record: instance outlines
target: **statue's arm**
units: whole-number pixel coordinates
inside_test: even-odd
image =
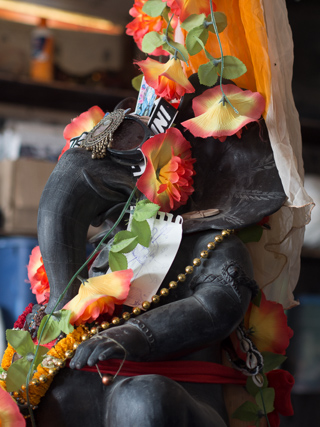
[[[204,269],[200,269],[200,273],[195,275],[188,288],[189,295],[184,298],[169,303],[145,313],[121,326],[116,327],[102,333],[105,339],[91,339],[79,347],[70,367],[83,367],[87,362],[90,366],[101,360],[117,357],[123,357],[123,351],[117,342],[127,350],[128,359],[145,361],[150,360],[163,360],[182,355],[210,345],[227,337],[237,326],[241,321],[252,297],[256,290],[256,286],[251,277],[251,264],[245,249],[242,245],[236,242],[236,247],[228,245],[220,250],[219,256],[208,262]],[[230,258],[230,247],[232,254],[238,254]]]

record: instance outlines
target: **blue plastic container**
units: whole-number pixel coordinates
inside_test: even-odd
[[[27,283],[27,265],[29,262],[29,257],[33,248],[38,245],[37,239],[30,237],[0,237],[0,306],[6,328],[12,328],[14,323],[30,302],[36,303],[35,295],[32,294],[29,283]]]

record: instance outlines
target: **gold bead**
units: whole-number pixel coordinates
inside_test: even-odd
[[[164,296],[165,297],[169,295],[169,290],[166,288],[162,288],[160,291],[161,296]]]
[[[207,258],[209,254],[208,255],[208,251],[204,250],[200,253],[201,258]]]
[[[179,274],[177,278],[179,282],[183,282],[187,279],[186,278],[185,274]]]
[[[138,307],[134,307],[132,311],[135,316],[136,314],[136,316],[141,314],[141,309]]]
[[[68,350],[65,352],[65,356],[67,359],[71,359],[73,357],[74,353],[74,351],[72,350]]]
[[[221,234],[223,235],[221,236],[227,236],[231,233],[230,232],[229,230],[223,230]]]
[[[154,295],[152,298],[152,302],[156,304],[160,302],[160,296],[158,295]]]
[[[81,340],[84,341],[88,340],[89,339],[89,335],[88,334],[84,334],[81,336]]]
[[[22,405],[24,405],[26,403],[24,399],[20,399],[20,402],[18,402]]]
[[[221,243],[223,240],[223,236],[219,235],[218,234],[215,238],[215,240],[217,243]]]
[[[216,246],[214,242],[209,242],[207,245],[207,249],[210,250],[214,250]]]
[[[26,385],[24,384],[21,385],[21,390],[24,391],[26,390]]]
[[[58,361],[57,362],[57,367],[60,369],[65,367],[66,363],[64,360],[60,360]]]
[[[50,368],[48,372],[50,376],[51,375],[55,375],[58,371],[58,369],[56,368]]]
[[[104,330],[109,328],[110,324],[109,322],[105,321],[104,320],[101,324],[101,328]]]
[[[122,318],[126,321],[129,320],[131,316],[129,312],[125,312],[122,314]]]
[[[38,386],[40,383],[38,379],[36,378],[35,378],[31,380],[30,383],[30,384],[34,386]]]
[[[46,376],[44,375],[40,375],[39,379],[40,383],[46,383],[48,380]]]
[[[14,398],[18,398],[19,396],[19,392],[15,391],[14,393],[13,391],[13,396]]]
[[[92,327],[90,331],[90,333],[94,335],[98,332],[96,327]]]
[[[120,324],[120,320],[119,317],[113,317],[112,320],[112,324],[116,326]]]
[[[192,274],[194,270],[193,267],[194,266],[187,266],[185,269],[186,274]]]
[[[79,347],[79,343],[75,342],[73,345],[73,350],[75,350]]]
[[[169,288],[172,289],[178,288],[177,287],[178,285],[176,281],[171,281],[169,284]]]
[[[196,267],[201,265],[201,260],[199,258],[195,258],[193,261],[193,265],[196,266]]]
[[[148,310],[149,310],[151,305],[149,301],[144,301],[142,304],[143,309]]]

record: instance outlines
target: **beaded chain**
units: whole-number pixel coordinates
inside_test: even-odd
[[[145,300],[142,304],[143,311],[140,307],[134,307],[131,313],[125,311],[121,317],[113,317],[111,322],[103,321],[99,326],[99,322],[95,322],[94,326],[90,328],[83,325],[79,326],[72,332],[62,339],[48,352],[43,361],[38,367],[32,379],[29,384],[29,399],[32,409],[36,409],[41,399],[49,388],[54,376],[58,373],[60,369],[64,368],[68,359],[72,359],[76,350],[81,343],[86,341],[98,333],[111,327],[120,325],[127,321],[133,316],[138,316],[145,311],[149,310],[153,304],[155,305],[160,303],[161,299],[167,297],[170,291],[176,289],[178,284],[186,281],[187,275],[191,275],[196,267],[201,266],[201,260],[208,258],[210,251],[214,250],[218,244],[222,242],[224,238],[234,233],[234,230],[227,229],[222,231],[220,235],[215,236],[214,241],[209,242],[206,249],[200,252],[200,258],[194,258],[192,265],[185,266],[185,272],[178,274],[177,280],[169,282],[168,288],[164,287],[160,289],[159,295],[155,295],[151,298],[151,302]],[[27,388],[24,383],[19,390],[12,393],[20,408],[25,410],[27,397]],[[11,364],[12,357],[15,351],[11,346],[8,346],[3,359],[2,367],[7,370]],[[109,382],[106,378],[101,379],[106,386]],[[4,359],[11,361],[4,366]]]

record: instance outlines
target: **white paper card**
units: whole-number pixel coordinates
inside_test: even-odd
[[[179,248],[182,236],[182,224],[183,220],[181,216],[172,217],[174,216],[168,213],[158,212],[157,216],[148,220],[151,230],[151,241],[148,249],[138,244],[134,250],[126,255],[128,262],[128,268],[133,269],[133,279],[128,297],[124,304],[133,307],[141,307],[142,301],[151,301],[151,297],[155,295],[171,265]],[[131,215],[128,227],[130,231]]]

